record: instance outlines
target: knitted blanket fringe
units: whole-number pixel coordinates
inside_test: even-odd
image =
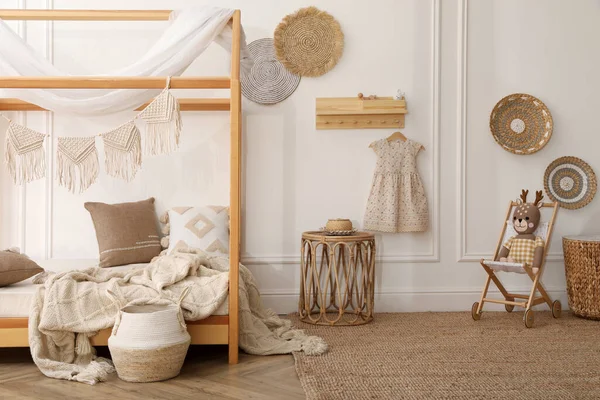
[[[40,274],[33,282],[43,284],[36,292],[29,319],[29,339],[32,358],[43,374],[49,377],[93,384],[105,380],[115,370],[110,360],[97,357],[89,339],[99,331],[113,326],[118,313],[118,306],[108,294],[109,290],[121,297],[121,304],[142,299],[151,302],[161,298],[176,301],[189,286],[189,293],[181,304],[184,316],[187,321],[203,319],[213,314],[227,300],[229,260],[225,257],[209,255],[197,249],[179,249],[168,256],[165,251],[145,268],[131,271],[116,271],[104,268],[91,268],[81,271],[72,271],[59,274]],[[293,329],[290,321],[279,318],[274,312],[263,307],[255,280],[250,271],[240,263],[239,299],[240,347],[248,353],[259,355],[285,354],[303,350],[307,355],[319,355],[327,351],[327,344],[320,338],[306,335],[302,330]]]

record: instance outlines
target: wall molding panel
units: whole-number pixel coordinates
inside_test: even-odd
[[[440,178],[440,143],[441,97],[441,0],[432,0],[430,20],[432,37],[430,44],[431,66],[431,109],[432,117],[430,129],[433,146],[432,171],[433,192],[431,206],[432,237],[431,244],[432,251],[428,253],[412,253],[390,254],[381,255],[377,257],[377,262],[384,263],[436,263],[440,261]],[[242,254],[242,261],[248,265],[261,264],[300,264],[300,255],[285,255],[269,254],[255,256],[248,253],[246,255]]]
[[[466,176],[467,161],[468,157],[467,150],[467,129],[468,107],[467,103],[468,97],[468,52],[468,0],[461,0],[458,14],[457,63],[458,61],[457,91],[458,97],[456,115],[457,113],[457,130],[459,139],[458,144],[457,163],[458,169],[457,214],[458,218],[457,225],[457,262],[478,262],[483,258],[492,258],[494,253],[487,251],[468,252],[467,247],[467,230],[466,226],[467,188],[468,184]],[[564,260],[562,252],[550,252],[547,257],[547,261],[560,261]],[[495,242],[490,246],[495,246]]]

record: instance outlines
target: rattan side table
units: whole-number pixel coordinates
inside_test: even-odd
[[[349,236],[331,236],[319,231],[310,231],[302,233],[301,248],[301,276],[299,306],[300,319],[305,322],[320,325],[358,325],[370,322],[373,318],[375,278],[375,260],[376,250],[374,234],[359,232]]]

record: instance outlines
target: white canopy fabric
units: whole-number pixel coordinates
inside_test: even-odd
[[[143,57],[133,64],[114,72],[96,76],[123,76],[140,77],[163,76],[178,76],[214,41],[231,52],[232,28],[227,24],[235,10],[216,7],[196,7],[172,12],[168,27],[162,35]],[[94,89],[0,89],[0,97],[15,97],[52,111],[86,115],[102,115],[133,109],[159,95],[160,90]],[[0,20],[0,76],[71,76],[58,69],[42,56],[38,54],[13,31],[4,21]],[[253,62],[246,48],[245,37],[242,29],[242,68],[249,68]]]

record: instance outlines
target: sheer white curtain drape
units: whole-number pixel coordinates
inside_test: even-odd
[[[196,7],[172,12],[170,23],[162,35],[143,57],[133,64],[119,70],[101,76],[131,76],[135,77],[152,76],[179,76],[214,40],[230,52],[232,38],[231,27],[227,24],[235,10],[216,7]],[[101,115],[133,109],[159,94],[161,90],[91,89],[1,89],[0,97],[15,97],[40,106],[52,111],[88,115]],[[37,53],[14,32],[4,21],[0,20],[0,75],[7,76],[70,76],[55,67],[47,60]],[[242,38],[242,67],[247,68],[251,60],[247,52],[244,38]]]

